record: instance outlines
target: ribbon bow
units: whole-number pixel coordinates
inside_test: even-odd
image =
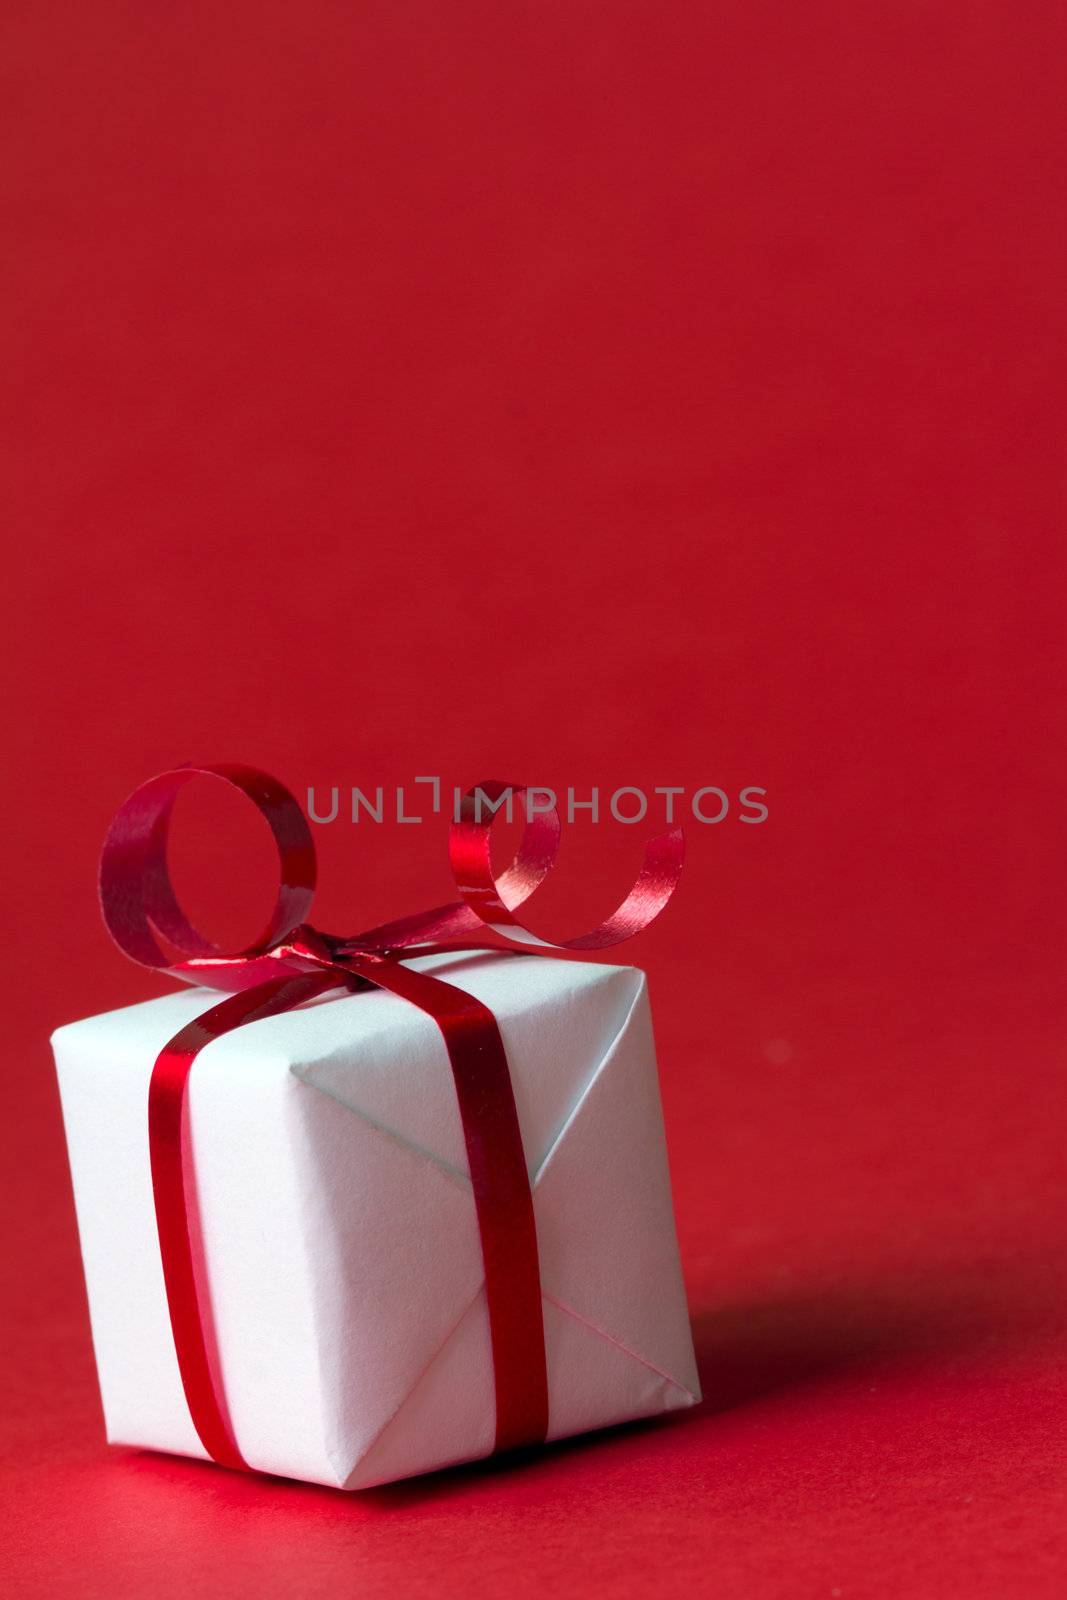
[[[548,1393],[537,1242],[531,1192],[504,1043],[491,1010],[454,984],[402,964],[412,957],[447,951],[474,950],[536,954],[602,949],[620,943],[647,927],[666,905],[679,881],[685,847],[680,827],[650,839],[635,885],[615,911],[588,934],[552,943],[530,930],[516,913],[553,868],[561,837],[556,810],[527,814],[515,859],[499,877],[492,870],[490,838],[494,815],[482,816],[483,799],[493,808],[511,787],[493,780],[467,792],[449,835],[449,857],[460,900],[346,938],[324,933],[307,922],[315,890],[316,864],[312,834],[295,798],[278,781],[250,767],[226,764],[173,768],[141,785],[118,810],[106,834],[100,866],[100,899],[106,927],[121,950],[139,964],[231,994],[177,1033],[158,1055],[149,1084],[148,1127],[154,1202],[169,1313],[180,1375],[193,1424],[208,1454],[220,1464],[250,1470],[236,1443],[214,1350],[209,1299],[197,1276],[183,1161],[183,1110],[191,1066],[208,1043],[243,1024],[279,1014],[336,988],[349,992],[375,987],[392,992],[432,1017],[442,1035],[455,1082],[484,1260],[496,1402],[495,1451],[545,1440],[548,1423]],[[181,788],[200,775],[221,779],[251,799],[271,830],[279,856],[279,889],[267,927],[245,951],[227,955],[204,938],[185,917],[170,882],[166,843],[174,803]],[[503,942],[486,942],[486,929]]]

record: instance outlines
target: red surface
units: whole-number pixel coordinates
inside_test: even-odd
[[[9,1495],[6,1592],[21,1595],[625,1595],[1043,1597],[1064,1592],[1064,843],[1062,7],[697,4],[63,5],[37,0],[3,10],[11,477],[5,566],[9,671],[3,1404]],[[159,990],[111,950],[93,904],[94,859],[111,810],[140,778],[183,759],[254,761],[295,785],[506,775],[546,783],[766,785],[768,823],[694,828],[680,900],[634,952],[652,975],[679,1223],[707,1400],[695,1414],[580,1440],[519,1465],[468,1468],[357,1497],[104,1448],[47,1032],[57,1023]],[[359,926],[448,897],[440,829],[337,825],[319,830],[324,926]],[[633,832],[584,824],[560,866],[584,881],[555,904],[562,933],[587,924],[637,861]],[[258,856],[227,812],[203,875],[239,899]]]

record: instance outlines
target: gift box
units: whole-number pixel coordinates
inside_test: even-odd
[[[556,959],[548,951],[604,950],[648,926],[672,897],[682,864],[681,830],[651,839],[631,894],[592,931],[552,947],[517,915],[553,866],[561,832],[557,815],[531,809],[512,865],[497,874],[481,800],[510,805],[512,790],[496,781],[468,792],[449,832],[449,861],[461,899],[349,937],[324,933],[308,922],[317,871],[309,824],[285,786],[253,768],[231,765],[170,770],[136,789],[111,821],[101,861],[100,903],[108,930],[127,957],[198,987],[61,1028],[53,1036],[108,1440],[353,1489],[692,1404],[700,1397],[675,1237],[646,984],[637,969]],[[219,951],[186,919],[169,878],[166,840],[179,791],[199,775],[223,781],[252,801],[274,836],[280,868],[275,907],[261,936],[237,955]]]
[[[327,997],[235,1029],[200,1051],[189,1077],[187,1150],[219,1378],[242,1457],[255,1469],[353,1490],[487,1455],[494,1449],[495,1402],[483,1256],[456,1093],[442,1040],[431,1019],[396,995],[379,991]],[[548,1384],[549,1439],[692,1405],[699,1392],[675,1236],[646,981],[634,968],[530,957],[460,953],[416,958],[410,968],[443,976],[491,1009],[505,1044],[534,1207]],[[156,1227],[145,1111],[152,1068],[165,1043],[219,999],[204,989],[192,989],[61,1027],[53,1036],[108,1440],[202,1458],[208,1454],[192,1423],[176,1360]]]

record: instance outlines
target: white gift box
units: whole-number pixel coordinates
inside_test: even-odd
[[[259,1470],[352,1490],[485,1456],[493,1450],[496,1406],[480,1240],[455,1091],[443,1042],[432,1019],[392,994],[375,990],[326,1000],[238,1028],[208,1045],[196,1059],[189,1084],[188,1131],[220,1372],[236,1439],[246,1461]],[[450,954],[409,963],[447,976],[493,1010],[506,1046],[532,1188],[540,1259],[552,1439],[693,1404],[700,1395],[675,1235],[646,982],[636,969],[527,957]],[[53,1036],[108,1441],[206,1458],[185,1402],[169,1321],[153,1203],[147,1127],[147,1088],[157,1054],[178,1030],[220,999],[214,991],[187,990],[62,1027]]]

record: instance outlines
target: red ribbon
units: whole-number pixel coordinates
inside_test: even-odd
[[[548,1395],[537,1241],[531,1192],[505,1049],[493,1012],[461,988],[401,964],[412,956],[466,949],[541,952],[604,949],[641,931],[661,912],[677,886],[683,859],[683,833],[678,827],[649,841],[635,886],[614,913],[586,935],[555,943],[541,939],[516,914],[554,867],[561,830],[555,810],[528,815],[515,859],[499,877],[491,867],[489,806],[502,800],[510,786],[490,781],[467,793],[450,831],[449,857],[461,900],[342,939],[308,925],[317,867],[311,832],[295,798],[277,781],[254,769],[230,764],[169,770],[139,787],[116,813],[105,839],[99,872],[103,918],[115,942],[131,959],[191,982],[233,992],[180,1031],[160,1052],[149,1083],[148,1128],[154,1201],[168,1306],[179,1370],[192,1421],[208,1454],[220,1464],[250,1470],[234,1438],[212,1345],[209,1293],[197,1274],[185,1183],[184,1112],[189,1074],[200,1051],[213,1040],[246,1023],[289,1010],[329,990],[377,987],[396,994],[433,1018],[443,1036],[456,1088],[484,1261],[496,1398],[495,1451],[543,1441],[548,1427]],[[270,826],[279,854],[279,887],[271,917],[258,939],[237,955],[226,955],[193,928],[178,904],[167,869],[167,836],[174,802],[182,788],[199,775],[221,779],[248,796]],[[508,943],[487,943],[486,928]]]

